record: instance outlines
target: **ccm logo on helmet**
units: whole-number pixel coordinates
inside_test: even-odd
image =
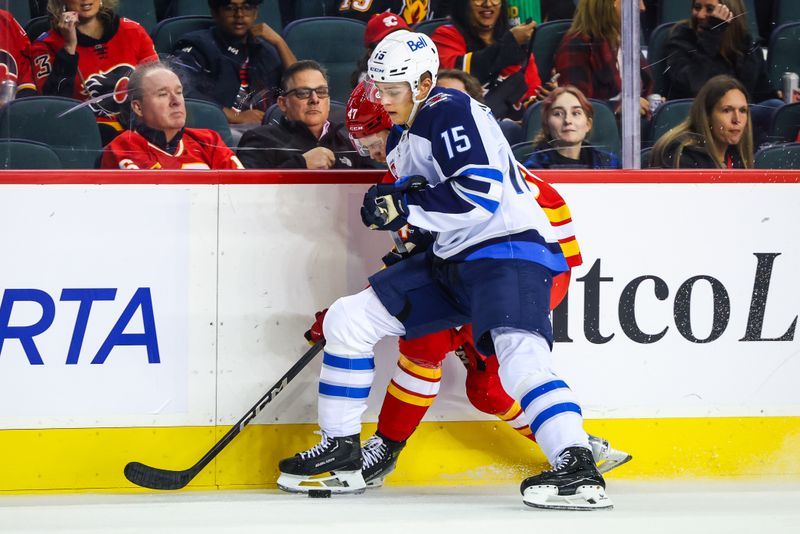
[[[428,46],[423,37],[421,37],[416,41],[407,41],[408,46],[412,52],[416,51],[416,50],[424,48]]]

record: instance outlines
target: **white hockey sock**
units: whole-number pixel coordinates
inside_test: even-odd
[[[360,293],[339,299],[328,309],[323,326],[326,345],[320,377],[318,407],[319,425],[324,432],[333,437],[350,436],[361,432],[361,417],[367,406],[367,400],[374,377],[373,347],[382,338],[388,335],[401,335],[405,333],[401,323],[388,313],[370,287]]]
[[[581,411],[574,393],[569,388],[552,370],[550,349],[545,339],[535,333],[509,328],[492,329],[492,335],[499,362],[499,375],[504,389],[519,402],[525,412],[528,423],[545,455],[552,464],[560,452],[571,446],[589,447],[587,435],[583,429]]]

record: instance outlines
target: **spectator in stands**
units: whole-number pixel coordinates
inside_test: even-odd
[[[100,130],[107,141],[121,130],[117,115],[124,104],[124,96],[121,92],[133,68],[141,63],[158,59],[152,41],[144,28],[134,21],[119,17],[114,10],[119,0],[49,0],[48,7],[51,29],[40,37],[32,44],[31,53],[34,78],[40,93],[91,101],[91,107],[99,123],[108,127]]]
[[[0,50],[7,52],[0,56],[0,82],[10,80],[16,84],[16,92],[11,98],[36,95],[36,86],[33,81],[30,60],[30,42],[25,32],[10,12],[0,9]],[[0,102],[1,106],[7,102]]]
[[[533,141],[534,151],[524,165],[530,169],[575,168],[599,169],[604,168],[622,168],[618,159],[614,154],[601,151],[584,143],[591,130],[593,123],[593,107],[582,92],[574,86],[561,86],[552,91],[541,103],[541,130]]]
[[[227,147],[217,132],[212,130],[185,128],[186,114],[182,85],[177,75],[167,66],[159,62],[152,62],[136,68],[131,75],[127,89],[130,109],[122,115],[131,128],[118,136],[104,149],[100,167],[110,169],[239,169],[243,167],[231,149]]]
[[[268,124],[245,132],[240,141],[237,152],[246,168],[295,168],[306,169],[359,168],[369,164],[367,159],[356,153],[343,125],[328,122],[330,107],[328,80],[325,69],[318,63],[312,60],[302,60],[289,67],[284,73],[281,84],[283,94],[278,97],[278,105],[284,115],[278,123]]]
[[[372,0],[368,2],[358,1],[349,1],[345,0],[338,3],[338,15],[345,17],[365,21],[370,20],[375,14],[384,13],[389,13],[394,14],[402,18],[407,25],[412,25],[430,18],[429,0]]]
[[[695,98],[688,117],[685,121],[665,134],[656,142],[651,155],[651,167],[672,168],[752,168],[754,147],[746,88],[739,80],[727,75],[719,75],[709,80],[700,90]]]
[[[374,14],[368,21],[364,36],[365,53],[359,61],[356,68],[351,77],[351,82],[354,88],[361,82],[368,79],[366,73],[368,61],[374,49],[379,42],[390,33],[401,29],[410,30],[408,25],[403,18],[395,14],[388,12]]]
[[[756,102],[775,97],[776,93],[771,89],[767,74],[766,64],[761,48],[757,46],[749,32],[743,0],[696,0],[691,5],[691,17],[675,26],[670,33],[665,50],[668,66],[666,72],[669,84],[667,95],[669,99],[694,97],[708,80],[717,75],[726,74],[739,79]]]
[[[618,112],[621,89],[621,75],[619,61],[621,34],[621,9],[619,0],[580,0],[571,27],[564,36],[555,54],[555,69],[560,75],[559,84],[575,86],[588,98],[618,102],[615,108]],[[649,104],[646,98],[652,91],[653,83],[646,66],[646,60],[641,57],[641,82],[640,113],[646,116],[649,112]],[[640,10],[644,10],[644,5],[640,0]]]
[[[509,87],[504,88],[503,80],[519,71],[526,57],[528,44],[532,38],[536,23],[532,22],[509,28],[507,0],[452,0],[452,23],[438,27],[431,36],[437,47],[441,68],[457,68],[472,74],[489,91],[484,95],[487,102],[493,99],[493,92],[505,92]],[[534,59],[530,56],[524,76],[523,93],[519,95],[506,115],[496,117],[520,120],[524,111],[523,102],[534,96],[541,82]]]
[[[175,45],[173,54],[182,76],[187,82],[187,97],[210,101],[221,106],[229,123],[235,126],[232,131],[243,131],[261,124],[265,111],[275,100],[283,71],[297,60],[282,37],[265,23],[256,23],[259,5],[264,0],[208,0],[209,7],[216,23],[211,28],[192,32],[182,37]]]
[[[456,69],[440,69],[438,72],[436,85],[442,87],[452,88],[463,92],[479,102],[483,103],[483,92],[480,84],[476,78],[462,70]]]

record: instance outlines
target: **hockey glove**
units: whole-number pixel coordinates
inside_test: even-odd
[[[315,321],[309,330],[304,333],[304,336],[310,345],[314,345],[320,340],[324,339],[323,330],[323,321],[328,310],[327,308],[323,310],[315,313]]]
[[[393,184],[378,184],[370,187],[364,197],[361,213],[363,223],[370,229],[397,231],[407,223],[407,216],[406,193],[411,190],[420,189],[427,185],[427,180],[421,176],[412,176],[404,178]]]
[[[396,247],[381,259],[387,268],[402,260],[425,251],[432,244],[435,239],[434,234],[413,226],[409,225],[406,232],[400,232],[406,234],[403,243],[405,251],[401,253]]]

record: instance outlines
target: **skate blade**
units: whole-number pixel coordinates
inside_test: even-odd
[[[597,468],[600,473],[604,474],[632,460],[632,455],[609,447],[605,453],[602,463],[597,464]]]
[[[380,477],[366,482],[366,485],[367,489],[379,488],[383,487],[384,483],[385,477]]]
[[[574,495],[559,495],[557,486],[531,486],[523,491],[523,501],[526,505],[537,508],[559,510],[587,511],[604,509],[609,510],[613,508],[613,503],[601,486],[579,486]]]
[[[281,473],[277,481],[278,488],[286,492],[308,494],[310,490],[328,490],[333,494],[358,494],[362,493],[367,489],[361,471],[340,471],[325,473],[318,475],[311,476],[293,475],[285,473]]]

